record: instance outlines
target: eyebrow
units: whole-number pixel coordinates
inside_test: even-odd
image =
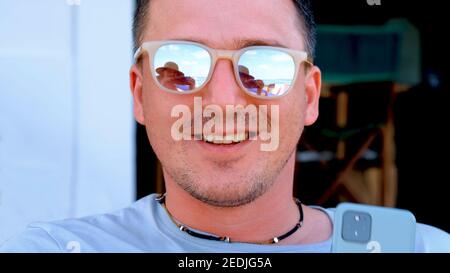
[[[246,38],[237,38],[239,39],[234,39],[228,44],[230,44],[232,49],[239,49],[252,46],[270,46],[286,48],[288,47],[284,45],[277,41],[272,39]],[[181,38],[173,39],[174,40],[182,40],[186,41],[195,42],[209,46],[213,47],[212,46],[214,43],[209,40],[202,39],[200,38],[189,37],[185,38]]]
[[[238,40],[234,40],[233,42],[236,47],[237,48],[241,48],[251,46],[273,46],[286,48],[286,46],[282,45],[282,44],[275,40],[267,39],[236,39]]]

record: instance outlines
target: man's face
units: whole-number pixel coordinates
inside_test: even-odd
[[[293,89],[284,97],[273,100],[264,100],[251,97],[242,91],[236,81],[231,61],[222,59],[217,62],[210,81],[200,92],[190,95],[182,95],[163,92],[155,83],[149,70],[148,55],[143,55],[141,68],[132,67],[132,90],[134,97],[136,120],[145,125],[150,142],[164,169],[165,174],[196,198],[213,205],[222,206],[236,206],[248,203],[266,192],[274,182],[294,152],[304,126],[313,123],[317,117],[318,94],[320,87],[320,71],[315,67],[305,72],[305,65],[301,66]],[[150,14],[143,40],[187,40],[200,42],[212,48],[232,50],[255,44],[247,44],[246,41],[262,40],[277,43],[291,49],[304,50],[304,40],[299,28],[297,16],[294,5],[291,0],[241,0],[237,1],[221,0],[152,0],[150,7]],[[203,141],[193,140],[175,141],[171,136],[171,126],[177,119],[170,116],[173,107],[180,104],[188,106],[194,114],[194,96],[202,97],[203,107],[212,104],[222,107],[225,114],[225,105],[268,105],[269,122],[271,105],[279,105],[279,147],[274,151],[261,151],[261,140],[252,140],[232,145],[208,144]]]

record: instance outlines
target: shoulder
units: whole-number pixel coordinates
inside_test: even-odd
[[[44,229],[37,227],[33,225],[29,225],[22,233],[8,240],[1,245],[0,246],[0,253],[9,252],[19,253],[40,252],[61,252],[62,249],[57,240],[56,240]]]
[[[0,245],[0,252],[102,252],[121,251],[133,252],[140,251],[144,243],[142,237],[143,229],[151,227],[151,207],[150,196],[147,196],[128,207],[117,211],[113,213],[108,213],[73,219],[68,219],[50,222],[36,222],[29,225],[23,232]]]
[[[426,252],[430,253],[435,252],[446,252],[450,253],[450,234],[442,230],[432,226],[418,223],[416,230],[416,252]]]

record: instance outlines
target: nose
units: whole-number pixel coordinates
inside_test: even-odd
[[[222,60],[218,60],[214,68],[213,73],[209,82],[206,87],[206,91],[203,96],[203,101],[206,105],[210,104],[214,104],[220,106],[225,110],[225,105],[247,105],[247,100],[246,95],[237,83],[237,79],[235,77],[233,66],[231,60],[220,59]]]

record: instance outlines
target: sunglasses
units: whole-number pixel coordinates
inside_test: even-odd
[[[239,86],[250,96],[266,99],[277,98],[286,95],[294,84],[298,73],[299,67],[303,62],[312,65],[307,59],[307,52],[279,47],[265,46],[256,46],[246,47],[239,50],[217,50],[195,42],[165,40],[167,41],[152,41],[144,42],[137,50],[134,56],[136,63],[144,52],[148,52],[151,74],[158,86],[165,91],[178,94],[192,94],[202,89],[210,81],[217,59],[228,59],[232,61],[236,80]]]

